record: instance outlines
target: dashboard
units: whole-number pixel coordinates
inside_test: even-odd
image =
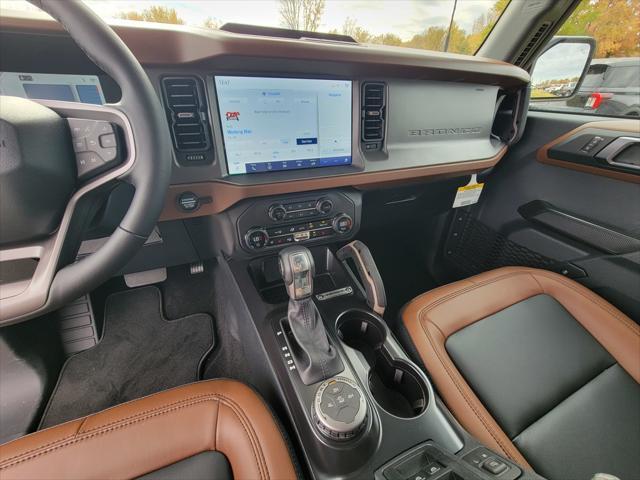
[[[298,39],[160,25],[114,24],[114,28],[142,64],[162,100],[174,149],[172,179],[160,221],[227,215],[241,249],[249,253],[278,246],[276,242],[323,241],[328,237],[349,238],[360,224],[361,190],[468,175],[493,167],[522,133],[526,113],[529,77],[524,70],[506,63],[470,56],[314,39]],[[47,19],[3,18],[0,46],[0,88],[3,94],[98,103],[117,103],[120,89],[83,54],[57,23]]]

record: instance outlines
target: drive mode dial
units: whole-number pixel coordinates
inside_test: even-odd
[[[353,381],[344,377],[335,377],[325,381],[319,386],[315,396],[313,408],[313,417],[317,427],[323,435],[335,440],[348,440],[358,435],[366,423],[367,413],[367,406],[362,389]]]

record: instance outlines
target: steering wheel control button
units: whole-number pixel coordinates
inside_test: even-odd
[[[107,162],[111,162],[117,158],[117,150],[114,146],[113,148],[104,148],[99,151],[100,155],[106,163]]]
[[[102,158],[97,154],[93,152],[81,152],[76,154],[77,175],[80,180],[84,180],[93,176],[102,171],[105,164]]]
[[[366,423],[367,413],[367,407],[362,390],[354,381],[344,377],[335,377],[323,382],[317,389],[312,411],[314,420],[319,431],[327,437],[336,440],[346,440],[356,437],[361,431]]]
[[[80,137],[73,140],[74,151],[77,153],[80,152],[84,152],[88,151],[87,147],[86,138],[84,137]]]
[[[260,249],[265,247],[269,241],[269,237],[266,231],[262,229],[252,229],[245,235],[245,240],[248,246],[253,249]]]
[[[116,147],[116,138],[114,133],[109,133],[111,134],[103,134],[99,136],[99,145],[104,148],[109,148]]]
[[[71,133],[73,146],[76,157],[78,179],[83,180],[92,177],[120,163],[120,158],[116,130],[110,122],[75,118],[68,118],[67,120]]]

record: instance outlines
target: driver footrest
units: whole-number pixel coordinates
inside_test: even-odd
[[[85,295],[64,307],[57,312],[59,323],[59,329],[65,355],[70,356],[74,354],[88,349],[96,345],[98,341],[98,331],[96,325],[95,318],[89,295]]]

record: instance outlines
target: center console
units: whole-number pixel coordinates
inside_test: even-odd
[[[373,263],[359,269],[337,259],[345,257],[325,246],[314,246],[309,249],[297,244],[292,250],[285,249],[280,256],[266,254],[257,258],[231,262],[230,267],[247,303],[274,371],[290,417],[313,478],[372,478],[383,480],[535,479],[539,477],[480,445],[460,427],[437,396],[427,376],[407,355],[382,317],[371,306],[383,307],[384,303],[371,300],[374,290],[379,297],[379,281],[368,289],[359,271],[366,271],[372,279],[380,278]],[[316,347],[301,346],[300,332],[294,332],[299,320],[322,323],[313,328]],[[330,364],[321,361],[314,377],[307,375],[304,370],[324,355],[337,358]],[[294,305],[305,298],[307,311],[300,317]],[[364,258],[369,250],[360,244],[358,250]],[[289,264],[282,266],[283,253]],[[306,260],[295,259],[301,252]],[[268,216],[270,203],[264,205]]]

